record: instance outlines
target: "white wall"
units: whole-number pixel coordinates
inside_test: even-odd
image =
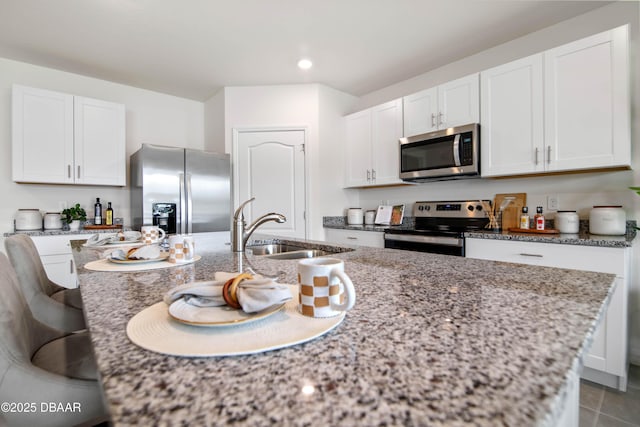
[[[322,216],[329,215],[336,205],[342,206],[348,203],[348,193],[341,189],[343,181],[342,175],[344,135],[342,131],[342,117],[351,107],[356,98],[319,84],[303,84],[296,85],[237,87],[228,87],[224,89],[225,120],[225,152],[232,153],[233,129],[265,129],[295,127],[305,127],[307,140],[306,157],[308,177],[307,188],[307,213],[310,226],[308,237],[314,239],[322,239],[324,235],[322,227]],[[216,100],[208,100],[207,105]]]
[[[11,180],[11,88],[13,83],[121,103],[126,105],[126,136],[127,158],[144,143],[195,148],[204,148],[204,107],[203,103],[52,69],[0,58],[0,153],[0,193],[3,201],[0,205],[0,233],[13,231],[14,216],[18,208],[37,208],[43,211],[60,211],[62,204],[80,203],[90,214],[96,197],[100,197],[103,203],[112,202],[115,216],[124,218],[125,224],[130,224],[129,192],[127,187],[79,186],[69,185],[17,184]],[[0,250],[5,248],[1,241]]]

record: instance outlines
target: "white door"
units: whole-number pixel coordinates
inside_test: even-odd
[[[399,183],[403,182],[399,179],[399,140],[402,136],[403,129],[402,110],[402,99],[397,99],[372,108],[372,127],[371,136],[372,158],[372,172],[371,176],[372,182],[376,185],[382,185]]]
[[[108,185],[126,186],[126,164],[125,109],[124,105],[83,97],[75,97],[74,101],[75,171],[75,182],[81,184]]]
[[[442,129],[479,122],[479,78],[478,73],[448,82],[438,87],[438,128]]]
[[[438,109],[437,88],[430,88],[405,97],[403,98],[404,120],[404,137],[412,136],[437,130]]]
[[[630,165],[629,100],[629,61],[628,28],[623,26],[545,52],[545,153],[548,170],[566,170]]]
[[[483,176],[495,176],[531,173],[544,171],[543,149],[544,145],[543,100],[543,62],[542,53],[524,58],[481,72],[482,95],[481,108],[482,123],[481,128],[481,171]]]
[[[13,172],[13,180],[19,182],[33,182],[69,184],[74,182],[73,167],[74,169],[73,100],[72,95],[45,90],[14,85],[13,89],[12,146]]]
[[[238,131],[236,139],[235,183],[234,184],[237,204],[255,196],[255,200],[243,208],[247,225],[266,213],[275,212],[285,215],[287,219],[285,223],[281,224],[272,221],[264,224],[257,229],[256,233],[269,233],[281,236],[306,238],[305,213],[305,155],[304,150],[305,130],[278,130],[276,131]]]
[[[345,174],[345,187],[359,187],[366,186],[371,184],[372,153],[371,144],[371,110],[369,109],[346,116],[346,151]]]

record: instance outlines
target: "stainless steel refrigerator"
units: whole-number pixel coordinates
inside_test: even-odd
[[[230,231],[231,218],[230,173],[230,155],[190,149],[143,144],[139,150],[130,156],[130,178],[131,210],[134,229],[139,230],[142,225],[157,225],[170,234],[178,234],[205,232]]]

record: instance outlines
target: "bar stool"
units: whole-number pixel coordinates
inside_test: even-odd
[[[5,249],[17,276],[24,295],[34,316],[43,323],[60,330],[68,332],[81,330],[86,328],[79,289],[67,289],[51,281],[48,277],[32,239],[26,235],[18,234],[5,238]]]
[[[14,270],[5,254],[0,254],[0,288],[3,294],[0,303],[0,402],[33,403],[35,407],[16,412],[3,411],[4,421],[9,425],[49,426],[90,425],[107,422],[109,418],[100,384],[97,380],[98,373],[88,332],[68,334],[45,325],[34,318],[25,299]],[[51,404],[72,409],[63,411],[48,410]]]

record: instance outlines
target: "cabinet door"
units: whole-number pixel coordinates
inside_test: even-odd
[[[374,185],[383,185],[403,182],[399,178],[399,140],[402,136],[402,99],[398,99],[375,107],[371,109],[371,120],[372,124],[371,137],[372,154],[373,158],[372,167],[372,180]]]
[[[553,171],[630,165],[630,126],[628,27],[622,26],[545,52],[545,152],[548,170]]]
[[[438,97],[437,88],[431,88],[405,97],[403,98],[404,120],[404,136],[412,136],[437,130],[438,110]]]
[[[482,90],[481,113],[482,117],[481,134],[481,176],[496,176],[540,172],[544,170],[543,153],[544,139],[543,108],[543,58],[541,53],[481,72],[481,86]]]
[[[13,181],[20,182],[60,183],[66,184],[73,183],[73,96],[51,91],[14,85],[12,97],[12,151]]]
[[[342,229],[333,229],[327,228],[325,231],[326,241],[332,243],[373,247],[384,248],[384,232],[367,231]]]
[[[46,272],[48,278],[55,283],[66,288],[77,288],[77,275],[72,255],[48,255],[46,256],[41,256],[41,260]]]
[[[345,183],[346,187],[352,187],[365,186],[371,184],[371,166],[372,162],[371,139],[371,110],[365,110],[360,112],[352,114],[346,117],[346,151],[345,174]]]
[[[478,73],[448,82],[438,87],[438,116],[437,120],[439,129],[443,129],[455,126],[464,125],[474,123],[479,123],[480,119],[479,88],[479,76]]]
[[[81,184],[106,185],[126,185],[125,110],[124,105],[118,104],[82,97],[75,97],[74,101],[75,131],[75,182]]]

